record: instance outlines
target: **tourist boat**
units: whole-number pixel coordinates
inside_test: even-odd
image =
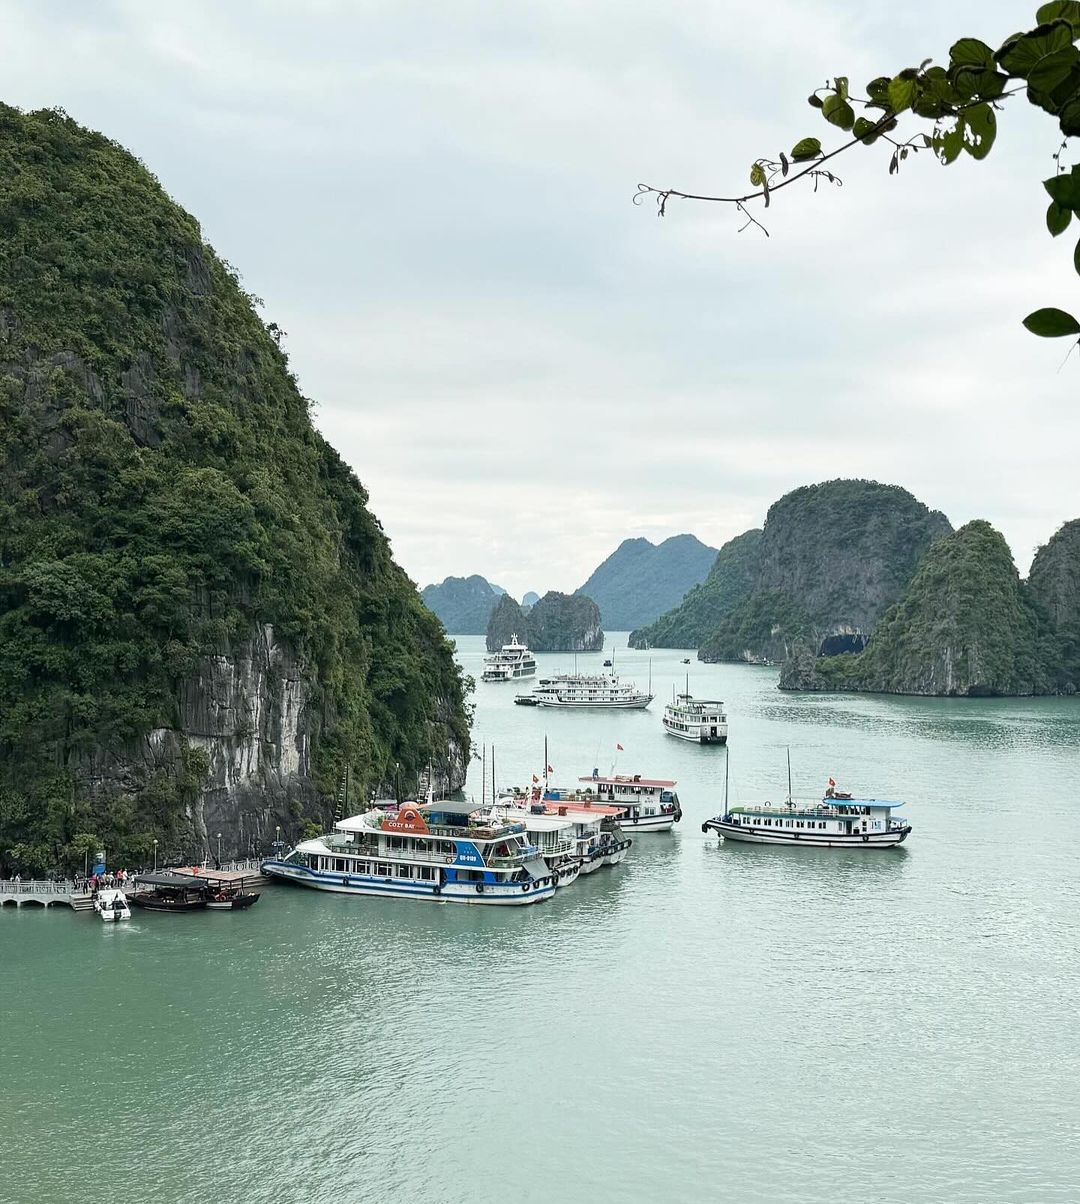
[[[573,821],[567,817],[550,813],[542,806],[537,809],[530,808],[515,814],[514,809],[503,808],[498,810],[499,816],[506,822],[522,823],[530,841],[554,878],[556,887],[560,889],[573,884],[581,872],[582,864],[576,853],[576,843],[573,837]]]
[[[253,905],[261,898],[258,892],[246,891],[225,886],[209,889],[206,906],[210,910],[243,910]]]
[[[556,817],[569,824],[568,838],[572,844],[570,855],[579,861],[582,874],[588,874],[605,865],[616,865],[624,859],[633,842],[622,833],[619,821],[625,813],[625,808],[600,804],[593,793],[546,788],[536,786],[529,791],[511,789],[500,795],[499,803],[507,809],[508,816],[516,811],[533,816]]]
[[[268,876],[320,890],[350,894],[461,903],[513,906],[542,902],[555,894],[557,879],[529,839],[525,825],[477,809],[475,802],[431,801],[424,804],[404,803],[395,811],[376,809],[338,821],[330,834],[302,842],[284,856],[262,862],[262,872]]]
[[[690,658],[682,658],[681,663],[685,665],[689,665],[691,663]]]
[[[679,694],[665,706],[662,722],[665,731],[671,736],[701,744],[726,744],[728,732],[727,719],[722,701],[695,699],[687,692]]]
[[[643,709],[651,703],[654,695],[650,692],[641,692],[635,683],[622,680],[613,672],[609,674],[563,674],[541,679],[530,695],[517,695],[515,703],[545,707],[600,709]]]
[[[502,646],[501,650],[484,658],[484,665],[481,680],[485,682],[504,682],[535,675],[536,671],[536,661],[526,645],[518,641],[518,637],[514,633],[510,643]]]
[[[122,889],[99,888],[93,902],[94,911],[98,914],[102,921],[113,922],[132,918],[126,897]]]
[[[583,783],[589,783],[596,792],[597,802],[621,808],[625,813],[619,824],[628,833],[669,831],[682,819],[682,811],[678,796],[674,789],[677,783],[673,780],[647,779],[639,775],[616,775],[601,777],[595,769],[593,775],[578,779]]]
[[[208,893],[206,884],[188,875],[160,871],[137,875],[135,880],[136,888],[128,897],[131,904],[147,910],[171,912],[187,912],[206,909]]]
[[[727,806],[727,781],[725,775],[725,803],[723,813],[701,825],[703,833],[714,831],[725,840],[774,845],[869,849],[898,847],[912,831],[909,823],[893,818],[892,812],[905,804],[900,802],[856,797],[849,793],[837,791],[831,778],[824,799],[810,801],[793,798],[790,787],[785,802],[773,804],[769,801],[755,805]]]

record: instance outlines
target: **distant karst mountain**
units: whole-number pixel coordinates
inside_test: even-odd
[[[579,594],[571,595],[550,591],[526,612],[507,594],[498,601],[487,627],[486,644],[488,651],[497,651],[515,635],[526,641],[531,650],[540,652],[593,651],[603,649],[604,637],[598,607],[592,599]]]
[[[686,593],[705,579],[717,556],[717,550],[704,544],[693,535],[683,534],[671,537],[656,545],[643,538],[627,539],[600,565],[576,592],[594,599],[599,607],[603,624],[609,630],[631,630],[651,622],[678,604]]]
[[[861,480],[837,480],[795,489],[770,507],[763,530],[748,532],[723,546],[704,584],[689,594],[680,607],[649,627],[631,634],[634,646],[698,645],[702,660],[784,659],[796,645],[806,644],[823,653],[862,649],[881,614],[899,598],[932,541],[952,532],[946,516],[930,510],[903,488]]]
[[[440,619],[448,634],[483,634],[498,600],[506,592],[500,587],[490,583],[479,574],[466,577],[447,577],[442,583],[429,585],[421,591],[421,597],[426,606]]]
[[[529,591],[524,594],[520,604],[524,607],[530,607],[540,600],[540,595],[534,591]]]

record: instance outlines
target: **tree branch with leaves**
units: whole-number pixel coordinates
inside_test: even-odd
[[[868,82],[865,97],[852,96],[848,77],[838,76],[811,94],[808,103],[819,111],[826,122],[851,136],[829,151],[817,137],[804,137],[785,153],[756,159],[750,167],[750,190],[742,195],[718,196],[639,184],[634,203],[653,200],[661,217],[673,199],[732,205],[745,220],[740,230],[753,226],[769,234],[750,206],[759,201],[768,209],[774,193],[798,183],[841,185],[842,181],[827,164],[858,145],[891,147],[888,172],[894,175],[911,155],[928,150],[946,167],[965,154],[977,160],[985,159],[995,144],[999,113],[1009,98],[1025,92],[1029,101],[1055,119],[1065,140],[1054,155],[1055,173],[1042,183],[1050,199],[1045,221],[1051,236],[1061,235],[1080,212],[1080,164],[1066,169],[1062,158],[1069,139],[1080,133],[1080,0],[1056,0],[1038,7],[1035,28],[1010,36],[996,50],[978,38],[962,37],[950,48],[948,68],[929,60]],[[1026,316],[1024,326],[1041,337],[1080,336],[1080,320],[1062,309],[1046,307]],[[900,120],[915,118],[930,127],[901,137]],[[1072,258],[1080,274],[1080,242]]]

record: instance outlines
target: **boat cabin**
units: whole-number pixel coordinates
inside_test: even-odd
[[[666,816],[679,811],[679,800],[674,788],[677,783],[673,780],[647,779],[639,775],[617,775],[603,778],[594,770],[593,776],[580,778],[580,782],[590,784],[596,791],[597,799],[600,803],[622,807],[630,818]]]
[[[905,825],[891,819],[892,811],[904,805],[901,801],[826,798],[819,803],[796,800],[774,804],[768,801],[762,804],[732,807],[726,817],[732,824],[783,833],[858,835],[882,834]]]

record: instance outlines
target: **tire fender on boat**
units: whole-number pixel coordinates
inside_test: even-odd
[[[480,894],[484,893],[484,883],[480,882],[475,884],[475,889],[476,893]]]
[[[530,891],[530,883],[527,882],[522,884],[521,889],[523,893]]]

